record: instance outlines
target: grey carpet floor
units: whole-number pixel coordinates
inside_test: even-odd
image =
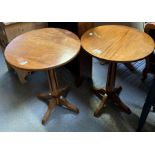
[[[109,104],[109,105],[104,111],[100,118],[94,118],[93,113],[101,101],[90,91],[91,83],[89,80],[85,80],[80,87],[77,88],[74,84],[74,80],[70,72],[66,69],[62,67],[56,70],[57,72],[61,86],[69,84],[71,88],[67,96],[67,98],[70,102],[75,104],[80,109],[80,113],[76,114],[64,108],[60,107],[56,107],[49,119],[48,123],[44,127],[41,123],[41,120],[48,106],[44,102],[39,100],[36,96],[38,93],[43,92],[48,90],[47,78],[45,72],[36,72],[31,75],[28,79],[28,83],[23,85],[19,83],[16,75],[8,72],[3,56],[0,51],[0,131],[16,131],[20,132],[24,131],[35,132],[50,131],[75,132],[96,132],[135,131],[145,98],[151,83],[152,79],[151,74],[149,77],[145,82],[146,83],[141,82],[141,72],[144,66],[144,61],[140,61],[134,64],[136,68],[136,72],[132,73],[122,64],[118,64],[117,73],[117,79],[116,84],[121,85],[123,89],[120,96],[124,103],[130,107],[132,111],[132,114],[128,115],[118,110],[113,104]],[[107,70],[108,64],[101,65],[97,59],[93,59],[93,84],[97,87],[104,87],[106,82]],[[155,113],[150,112],[143,131],[155,131]]]

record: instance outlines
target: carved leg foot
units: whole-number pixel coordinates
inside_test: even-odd
[[[61,97],[59,100],[60,104],[66,107],[70,110],[74,112],[79,113],[79,109],[74,105],[70,103],[64,98]]]
[[[102,99],[101,103],[97,109],[96,110],[94,114],[95,117],[99,117],[102,113],[103,109],[107,106],[108,100],[108,96],[105,95]]]
[[[42,124],[45,125],[47,123],[48,119],[51,114],[51,113],[55,107],[56,105],[56,101],[55,100],[51,100],[48,105],[48,109],[44,116],[42,120]]]
[[[113,98],[114,102],[120,109],[128,114],[132,113],[131,112],[131,111],[121,100],[116,94],[113,94]]]

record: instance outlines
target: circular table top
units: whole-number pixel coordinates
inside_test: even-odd
[[[5,57],[8,63],[17,68],[27,70],[44,70],[57,67],[65,64],[73,59],[78,53],[80,49],[80,41],[78,37],[73,33],[67,30],[56,28],[42,28],[44,29],[35,30],[25,33],[17,37],[11,41],[8,45],[5,50]]]
[[[93,28],[87,31],[82,35],[81,40],[82,47],[89,53],[94,56],[101,59],[108,60],[106,61],[125,62],[136,61],[142,59],[152,53],[154,48],[154,42],[150,36],[143,32],[142,32],[135,28],[127,27],[129,26],[111,25],[108,25],[104,26],[99,26],[95,28]]]

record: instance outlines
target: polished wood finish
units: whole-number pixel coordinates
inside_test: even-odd
[[[96,57],[105,60],[110,61],[123,62],[127,62],[136,61],[142,59],[152,53],[152,52],[154,48],[154,43],[151,37],[145,33],[142,32],[134,28],[132,28],[127,26],[109,25],[111,26],[108,25],[104,26],[100,26],[93,29],[88,30],[82,37],[81,40],[83,48],[87,50],[87,52]]]
[[[142,59],[152,53],[152,51],[154,47],[154,43],[152,39],[146,34],[134,28],[126,27],[128,26],[111,25],[107,25],[105,26],[100,26],[89,30],[85,33],[83,35],[81,38],[82,47],[90,54],[96,57],[106,61],[109,62],[108,74],[107,78],[106,87],[105,89],[98,89],[94,88],[93,90],[96,95],[101,99],[101,103],[94,113],[94,116],[98,117],[102,114],[103,110],[107,105],[109,103],[109,99],[113,101],[117,107],[128,114],[130,114],[131,110],[124,104],[118,96],[122,89],[121,87],[115,87],[116,71],[117,66],[117,62],[122,62],[126,63],[127,62],[136,61]]]
[[[5,26],[4,23],[0,22],[0,45],[3,53],[4,55],[4,51],[9,42],[8,41],[7,35],[5,30]],[[16,72],[19,79],[22,84],[26,83],[27,81],[26,82],[26,78],[30,73],[30,72],[18,69],[10,65],[6,62],[8,70],[11,71],[15,70],[14,71]]]
[[[62,96],[63,92],[68,88],[66,86],[66,89],[60,89],[59,87],[58,80],[56,74],[55,69],[52,69],[47,71],[48,73],[49,89],[50,90],[49,93],[45,93],[38,95],[39,98],[43,100],[49,100],[47,112],[45,114],[42,120],[42,124],[44,125],[46,124],[51,113],[54,109],[56,105],[59,105],[64,106],[70,110],[74,112],[79,113],[79,109],[74,105],[70,103]]]
[[[76,86],[80,86],[80,85],[84,79],[92,78],[92,56],[91,56],[85,52],[84,53],[82,48],[81,48],[79,53],[77,57],[67,64],[65,66],[66,68],[70,70],[70,71],[74,77]],[[48,27],[53,27],[66,29],[76,34],[77,34],[78,37],[82,37],[80,36],[89,29],[95,26],[95,23],[93,22],[49,22],[48,25]]]
[[[73,33],[69,31],[63,29],[49,28],[42,28],[44,29],[35,30],[28,32],[25,33],[19,36],[12,40],[6,48],[5,51],[5,56],[8,62],[17,68],[31,71],[36,70],[46,70],[50,68],[54,68],[65,64],[70,61],[77,55],[79,50],[80,50],[80,42],[78,37]]]
[[[116,88],[115,88],[116,72],[117,63],[113,62],[110,62],[109,64],[107,80],[106,87],[105,89],[97,89],[95,88],[93,89],[96,95],[101,97],[98,97],[101,99],[101,103],[97,109],[96,110],[94,114],[94,116],[98,117],[102,114],[103,110],[107,105],[111,99],[115,104],[115,105],[123,111],[129,114],[131,113],[131,110],[123,103],[119,97],[120,96],[118,96],[122,89],[122,87],[121,86]]]
[[[73,111],[77,113],[79,112],[79,109],[75,106],[70,103],[63,97],[63,92],[67,89],[65,88],[60,89],[59,87],[58,80],[56,75],[55,68],[65,64],[72,60],[79,52],[80,48],[80,41],[78,37],[73,33],[69,31],[63,29],[55,28],[43,28],[45,29],[34,30],[21,35],[16,38],[9,43],[10,44],[6,47],[5,54],[6,60],[12,65],[20,69],[28,70],[33,71],[42,70],[46,70],[48,73],[49,88],[49,92],[38,95],[39,98],[45,100],[49,100],[47,112],[45,114],[42,120],[42,124],[46,123],[51,113],[56,105],[61,105],[67,107],[68,109]]]

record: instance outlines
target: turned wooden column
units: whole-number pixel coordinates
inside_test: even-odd
[[[49,117],[56,105],[60,105],[74,112],[78,113],[79,109],[74,105],[73,105],[63,96],[63,92],[66,91],[67,87],[63,88],[60,88],[58,82],[55,69],[69,62],[77,56],[79,52],[80,48],[80,41],[78,37],[73,33],[67,30],[62,29],[58,28],[44,28],[42,29],[34,30],[23,34],[19,36],[9,43],[5,50],[5,56],[9,64],[10,64],[17,68],[22,70],[23,69],[29,71],[38,71],[42,70],[47,72],[48,79],[49,85],[49,92],[39,94],[38,97],[43,100],[48,100],[48,107],[46,112],[42,120],[42,124],[48,123],[47,122]]]
[[[91,55],[104,61],[108,62],[109,66],[108,68],[108,72],[106,84],[106,88],[96,89],[98,88],[93,88],[94,93],[101,99],[101,103],[94,113],[94,116],[99,117],[102,113],[104,108],[108,105],[110,99],[111,100],[112,100],[115,105],[122,111],[126,112],[128,114],[132,113],[131,112],[131,111],[122,101],[119,96],[119,92],[120,93],[122,89],[121,85],[120,87],[115,87],[115,86],[117,63],[120,62],[127,64],[130,62],[137,61],[142,59],[146,57],[150,54],[151,54],[154,48],[154,42],[151,37],[146,34],[145,33],[138,30],[137,29],[126,26],[118,25],[107,25],[103,26],[99,26],[95,28],[89,30],[85,33],[82,36],[81,40],[82,46],[85,50],[87,52]]]

